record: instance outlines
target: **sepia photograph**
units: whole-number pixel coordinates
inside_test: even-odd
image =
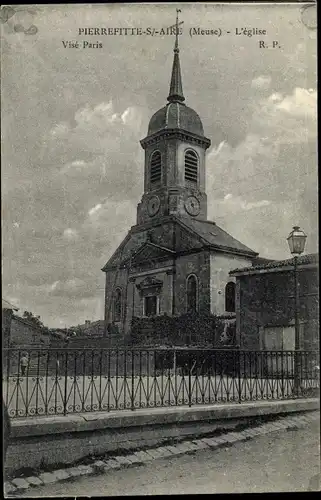
[[[2,346],[3,496],[9,498],[214,494],[320,491],[320,404],[317,102],[317,7],[315,2],[142,3],[61,4],[0,6],[1,48]]]

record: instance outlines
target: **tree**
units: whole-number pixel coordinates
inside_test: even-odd
[[[41,321],[40,316],[35,316],[32,312],[26,311],[24,311],[23,316],[24,319],[41,329],[44,332],[48,332],[48,328],[44,326],[43,322]]]

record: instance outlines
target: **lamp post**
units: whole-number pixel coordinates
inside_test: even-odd
[[[298,256],[303,253],[307,236],[300,228],[299,226],[294,226],[292,230],[287,239],[289,247],[291,253],[294,257],[294,305],[295,327],[295,347],[294,370],[294,389],[296,396],[299,396],[300,384],[300,361],[299,357],[300,345],[300,336],[299,313],[299,297],[298,274]]]

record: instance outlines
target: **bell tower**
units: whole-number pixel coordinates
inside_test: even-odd
[[[205,181],[205,161],[206,151],[211,144],[209,139],[205,137],[202,123],[198,114],[184,103],[185,99],[183,91],[179,56],[178,37],[179,31],[177,10],[175,33],[174,57],[172,69],[169,94],[167,98],[168,103],[154,114],[149,123],[147,136],[141,141],[141,145],[145,152],[144,183],[144,193],[137,209],[137,225],[169,215],[184,216],[203,220],[207,220],[207,201]]]

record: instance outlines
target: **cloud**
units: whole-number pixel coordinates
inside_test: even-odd
[[[210,155],[212,157],[218,156],[224,146],[226,146],[227,142],[225,141],[221,141],[217,147],[213,146],[211,150],[210,151],[208,156]]]
[[[78,128],[86,128],[93,125],[104,128],[114,121],[114,116],[112,100],[108,102],[103,102],[92,108],[88,105],[83,108],[79,109],[75,114],[74,118],[76,122]]]
[[[256,131],[256,135],[260,137],[262,136],[269,137],[271,144],[277,145],[284,144],[302,143],[306,142],[308,136],[310,140],[316,140],[316,123],[317,95],[316,91],[310,93],[307,89],[296,87],[292,93],[285,96],[278,92],[271,94],[268,98],[260,100],[252,115],[251,126],[251,130]]]
[[[53,291],[56,290],[57,287],[59,283],[59,280],[54,282],[50,285],[49,286],[49,290]]]
[[[252,80],[251,85],[252,88],[260,89],[265,90],[269,88],[271,84],[271,76],[260,75]]]
[[[118,198],[138,196],[142,187],[141,172],[141,167],[144,157],[139,141],[145,132],[147,110],[143,108],[134,106],[128,106],[118,112],[113,104],[112,100],[108,100],[91,107],[87,105],[79,109],[74,115],[74,122],[66,127],[55,126],[54,130],[58,127],[60,134],[55,136],[56,142],[51,141],[51,156],[55,158],[61,156],[61,165],[57,170],[57,182],[70,183],[76,199],[88,197],[88,181],[92,190],[96,195]]]
[[[83,167],[87,166],[87,163],[83,160],[76,160],[72,162],[69,165],[69,167]]]
[[[268,99],[269,101],[273,102],[282,101],[283,97],[281,93],[276,92],[276,93],[271,94]]]
[[[138,108],[134,107],[131,106],[126,109],[121,116],[121,118],[122,122],[133,130],[138,131],[142,130],[143,118],[142,114],[139,110]]]
[[[102,206],[100,203],[96,205],[89,210],[88,213],[90,216],[95,214],[97,212],[102,208]]]
[[[296,117],[312,118],[316,118],[317,102],[317,95],[316,91],[303,89],[304,88],[295,88],[293,94],[285,97],[282,101],[277,103],[276,106],[277,109]]]
[[[144,132],[143,127],[146,123],[145,115],[146,110],[139,106],[130,106],[121,112],[116,112],[112,99],[107,102],[104,101],[92,107],[88,104],[75,112],[74,117],[74,124],[63,122],[57,124],[53,126],[50,132],[51,136],[56,138],[57,140],[66,139],[70,142],[80,144],[83,140],[88,150],[96,153],[99,151],[105,151],[109,144],[110,137],[115,141],[114,149],[125,138],[133,134],[139,138]],[[70,166],[75,163],[71,161]]]
[[[53,126],[53,127],[50,131],[50,135],[53,137],[62,137],[66,135],[68,133],[69,129],[69,125],[65,122],[61,122]]]
[[[230,212],[242,210],[240,211],[247,211],[251,210],[255,208],[259,208],[270,205],[271,202],[267,200],[260,200],[253,202],[248,202],[240,196],[233,196],[230,192],[224,196],[223,203],[226,206],[223,208]]]
[[[136,205],[135,201],[131,200],[116,201],[111,199],[107,199],[102,203],[97,204],[88,212],[88,216],[78,230],[85,240],[87,240],[90,234],[90,239],[96,243],[102,243],[106,246],[110,244],[114,246],[118,235],[125,236],[130,227],[135,224],[136,214]]]
[[[281,235],[288,233],[293,225],[298,224],[309,232],[309,248],[314,248],[316,244],[315,229],[317,222],[316,208],[317,192],[317,164],[315,143],[316,137],[316,92],[298,87],[286,95],[277,91],[264,99],[260,99],[254,108],[245,138],[233,147],[228,141],[224,141],[210,151],[207,161],[207,187],[209,216],[243,242],[265,256],[273,258],[285,258],[287,249]]]
[[[78,297],[84,298],[85,297],[91,297],[96,291],[92,285],[83,280],[77,278],[69,279],[64,281],[59,280],[54,282],[53,284],[49,286],[49,295],[52,296],[69,297],[73,298]]]
[[[77,238],[78,234],[77,230],[70,228],[68,228],[64,230],[63,235],[67,240],[73,240]]]

